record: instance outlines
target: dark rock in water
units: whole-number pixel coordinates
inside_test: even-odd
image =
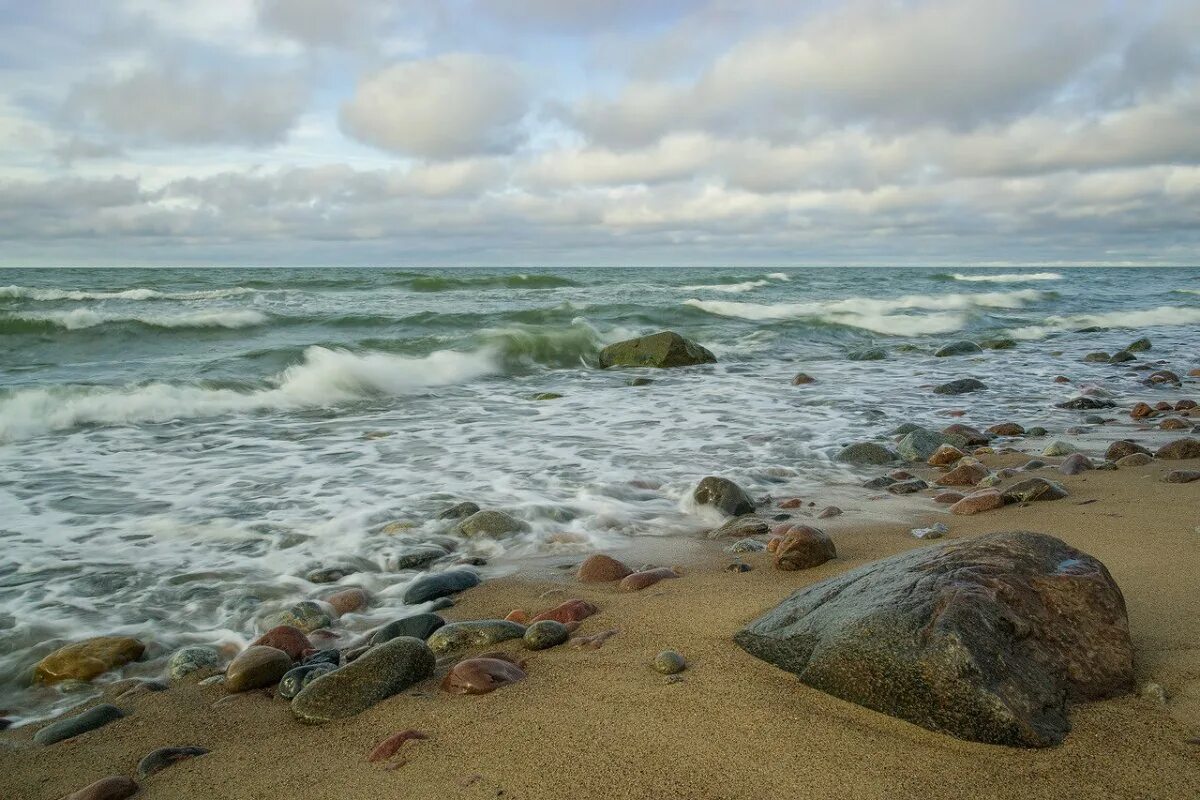
[[[887,355],[885,350],[878,348],[872,348],[870,349],[859,350],[848,353],[847,358],[852,361],[867,361],[882,360],[886,359]]]
[[[667,368],[716,363],[717,359],[710,351],[698,344],[672,331],[658,333],[612,344],[604,348],[599,355],[600,368],[621,367],[642,367]]]
[[[1170,460],[1191,459],[1200,458],[1200,440],[1188,438],[1183,438],[1171,442],[1161,447],[1155,454],[1157,458]]]
[[[66,796],[62,800],[125,800],[138,792],[140,786],[133,780],[124,776],[108,776],[93,783]]]
[[[1116,407],[1116,403],[1109,400],[1086,396],[1082,396],[1063,402],[1055,404],[1056,407],[1071,410],[1092,410],[1110,408]]]
[[[843,448],[835,457],[836,461],[857,465],[881,465],[890,463],[898,459],[898,455],[892,450],[882,445],[872,442],[859,442]]]
[[[188,646],[178,650],[168,659],[167,670],[169,680],[174,683],[191,676],[197,679],[205,677],[219,669],[221,661],[220,655],[215,648],[204,646]]]
[[[50,745],[99,728],[123,717],[124,713],[112,704],[100,704],[78,715],[58,720],[39,730],[32,739],[36,744]]]
[[[284,674],[279,683],[278,690],[278,696],[285,699],[292,699],[306,686],[316,678],[332,671],[338,667],[330,663],[314,663],[295,667]]]
[[[465,519],[458,525],[457,529],[460,534],[467,537],[487,537],[498,538],[528,530],[528,525],[503,512],[492,510],[482,510]]]
[[[292,701],[291,707],[294,715],[303,722],[315,724],[355,715],[431,676],[434,670],[436,659],[429,647],[421,640],[409,637],[399,637],[372,648],[351,663],[317,678],[302,689]]]
[[[1182,383],[1177,374],[1169,370],[1159,370],[1151,373],[1144,382],[1149,385],[1155,385],[1168,384],[1178,386]]]
[[[903,436],[914,431],[923,430],[922,426],[915,423],[904,423],[890,431],[888,435],[893,436]]]
[[[443,680],[441,687],[444,691],[454,694],[485,694],[525,678],[526,674],[520,665],[506,659],[482,657],[461,661],[453,667]]]
[[[642,377],[635,377],[628,380],[625,384],[631,387],[641,387],[653,384],[653,379]]]
[[[711,505],[729,516],[738,516],[752,513],[754,509],[754,503],[746,492],[731,480],[714,476],[709,476],[700,481],[693,493],[694,501],[701,505]]]
[[[1017,346],[1017,342],[1010,338],[1001,337],[984,340],[979,343],[982,348],[990,350],[1002,350],[1011,349]]]
[[[142,780],[180,761],[204,755],[210,752],[207,748],[195,746],[184,746],[182,747],[162,747],[151,752],[140,760],[137,767],[137,776]]]
[[[309,571],[304,575],[305,579],[311,583],[320,584],[334,583],[350,575],[358,573],[360,570],[354,567],[346,566],[336,566],[317,568]]]
[[[946,344],[939,348],[934,352],[934,356],[939,357],[945,357],[969,354],[976,354],[982,352],[982,348],[973,342],[964,340],[960,340]]]
[[[687,667],[687,662],[685,658],[675,650],[664,650],[657,654],[653,662],[653,666],[655,670],[665,675],[673,675],[684,671]]]
[[[894,478],[884,475],[886,476],[879,476],[864,482],[863,487],[870,489],[880,489],[885,488],[897,482]]]
[[[1048,430],[1041,426],[1034,426],[1027,429],[1026,434],[1027,436],[1036,438],[1048,435]]]
[[[1069,496],[1067,491],[1061,484],[1039,477],[1032,477],[1013,485],[1003,492],[1003,499],[1006,504],[1023,502],[1046,501],[1061,499]]]
[[[1148,338],[1144,337],[1133,342],[1125,348],[1126,351],[1131,352],[1144,352],[1152,349],[1151,341]]]
[[[1065,475],[1075,475],[1087,471],[1094,470],[1095,466],[1087,456],[1081,453],[1074,453],[1066,458],[1059,466],[1060,472]]]
[[[436,518],[444,520],[455,519],[464,519],[482,510],[476,503],[469,501],[464,501],[444,510],[438,514]]]
[[[431,613],[421,613],[391,621],[373,632],[369,641],[372,646],[380,644],[400,636],[406,636],[425,640],[445,624],[445,620],[439,615]]]
[[[465,569],[460,569],[427,575],[417,579],[405,592],[403,600],[406,605],[415,605],[439,598],[449,596],[473,587],[480,583],[480,578],[475,572]]]
[[[282,626],[290,626],[298,629],[307,634],[317,629],[329,627],[333,621],[331,616],[324,606],[317,602],[306,600],[298,603],[276,617],[276,624]]]
[[[837,557],[836,549],[831,539],[822,531],[814,527],[803,525],[795,525],[784,530],[774,552],[774,564],[777,569],[787,571],[801,570],[817,566]]]
[[[1096,351],[1088,354],[1084,356],[1083,361],[1089,363],[1109,363],[1111,356],[1109,353]]]
[[[1011,422],[1007,422],[994,425],[988,428],[987,432],[1000,436],[1010,437],[1023,435],[1026,431],[1021,425]]]
[[[287,625],[279,625],[269,630],[251,644],[255,646],[264,646],[281,650],[286,653],[293,661],[301,659],[305,653],[313,649],[313,645],[304,632],[293,626]]]
[[[792,385],[807,385],[815,382],[815,378],[805,373],[799,373],[792,379]]]
[[[532,650],[542,650],[564,644],[570,636],[570,632],[565,624],[554,620],[547,620],[535,621],[526,628],[523,638],[525,646]]]
[[[416,570],[425,568],[436,561],[447,556],[449,551],[441,547],[434,545],[421,545],[401,550],[387,558],[387,563],[390,570],[397,571],[412,569]]]
[[[341,652],[333,647],[316,651],[303,658],[302,665],[327,664],[336,667],[341,665]]]
[[[710,531],[706,536],[711,539],[732,538],[742,539],[769,533],[770,527],[767,522],[754,515],[745,515],[732,518],[719,527]]]
[[[912,494],[923,490],[929,488],[929,484],[923,480],[918,478],[910,479],[896,482],[887,487],[888,492],[895,495],[899,495]]]
[[[1040,469],[1048,465],[1045,461],[1038,459],[1031,459],[1020,468],[1025,471],[1030,471]]]
[[[549,401],[563,398],[562,394],[554,392],[542,392],[534,395],[532,399],[536,401]]]
[[[994,534],[932,546],[884,559],[801,589],[771,611],[734,635],[735,642],[753,655],[798,675],[803,683],[846,700],[959,738],[1003,745],[1040,747],[1060,744],[1068,731],[1067,702],[1101,699],[1130,691],[1133,680],[1133,654],[1123,596],[1102,563],[1050,536],[1024,532]]]
[[[466,648],[492,645],[512,639],[522,638],[527,630],[524,625],[501,619],[491,619],[449,623],[435,631],[429,638],[428,645],[434,654],[441,656]]]
[[[933,389],[934,393],[944,395],[957,395],[982,390],[987,388],[986,384],[979,380],[974,378],[962,378],[938,386]]]
[[[1127,351],[1118,351],[1117,353],[1113,354],[1108,363],[1113,364],[1123,363],[1136,360],[1136,357],[1131,353]]]
[[[1164,478],[1165,482],[1181,484],[1194,482],[1200,479],[1200,471],[1192,470],[1173,470]]]
[[[274,686],[294,664],[292,658],[284,651],[271,647],[259,645],[252,645],[237,655],[227,668],[224,686],[227,692],[233,693]]]
[[[986,445],[996,436],[992,434],[981,431],[976,428],[960,423],[955,423],[943,428],[942,433],[950,437],[960,437],[961,442],[953,442],[958,446],[977,446]]]

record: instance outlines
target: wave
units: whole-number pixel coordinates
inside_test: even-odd
[[[813,320],[829,324],[859,328],[883,335],[908,336],[942,334],[961,330],[968,322],[966,311],[978,308],[1016,309],[1053,295],[1035,290],[1021,290],[1016,292],[933,295],[910,295],[888,300],[856,297],[833,301],[775,304],[761,304],[727,301],[686,300],[684,304],[718,316],[756,321]],[[929,310],[937,313],[921,315],[896,314],[906,310]]]
[[[559,276],[549,275],[516,274],[512,275],[478,276],[474,277],[424,276],[414,278],[403,283],[411,290],[417,292],[435,292],[493,288],[540,289],[577,287],[581,284]]]
[[[229,329],[238,329],[262,325],[268,322],[269,316],[259,311],[233,309],[200,311],[171,314],[152,314],[146,315],[101,311],[85,308],[78,308],[67,311],[44,312],[28,314],[14,314],[0,320],[0,332],[20,332],[27,330],[63,329],[70,331],[84,330],[110,324],[135,324],[154,328],[173,329],[220,328]]]
[[[1136,328],[1154,326],[1188,325],[1200,323],[1200,308],[1161,306],[1152,309],[1047,317],[1043,325],[1026,326],[1010,330],[1008,335],[1018,339],[1040,339],[1057,332],[1089,328]]]
[[[1171,291],[1175,292],[1174,293],[1194,295],[1200,295],[1200,289],[1175,289]]]
[[[685,286],[679,287],[681,291],[710,291],[735,294],[746,292],[769,285],[773,281],[785,282],[790,280],[789,276],[784,273],[770,273],[764,278],[746,280],[730,279],[726,282],[711,284]]]
[[[1064,277],[1061,273],[1049,272],[1041,272],[1039,273],[1010,273],[991,275],[970,275],[961,273],[943,274],[936,276],[942,279],[967,282],[1010,283],[1016,283],[1034,281],[1055,281],[1060,280]]]
[[[256,289],[245,286],[190,292],[167,292],[146,288],[139,288],[114,291],[99,291],[50,289],[9,285],[0,288],[0,298],[11,299],[25,299],[37,301],[72,301],[105,300],[113,299],[135,301],[164,300],[199,300],[228,298],[253,293]]]
[[[502,372],[502,366],[492,350],[465,352],[442,350],[419,358],[380,353],[354,353],[346,350],[315,346],[305,349],[302,362],[289,367],[261,388],[241,390],[202,384],[152,383],[118,388],[82,386],[18,390],[0,399],[0,441],[10,441],[88,424],[107,425],[155,422],[261,411],[325,407],[376,397],[412,394]]]
[[[510,370],[533,363],[554,367],[568,367],[595,364],[599,350],[605,342],[598,331],[581,318],[576,318],[568,328],[543,328],[515,325],[510,327],[489,329],[481,332],[478,337],[484,348],[496,354],[497,358]]]

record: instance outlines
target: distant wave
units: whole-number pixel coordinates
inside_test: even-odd
[[[325,407],[372,397],[406,395],[437,387],[460,383],[503,371],[494,351],[463,352],[443,350],[419,358],[374,352],[362,354],[316,346],[305,349],[302,361],[284,370],[264,387],[245,391],[194,384],[152,383],[118,388],[83,386],[25,389],[0,397],[0,442],[91,424],[109,425],[216,416],[267,410]]]
[[[1085,328],[1135,328],[1151,326],[1166,326],[1200,324],[1200,308],[1161,306],[1150,309],[1046,317],[1045,324],[1020,327],[1009,331],[1009,335],[1018,339],[1040,339],[1054,333]]]
[[[1175,293],[1194,295],[1200,295],[1200,289],[1176,289],[1172,291]]]
[[[10,315],[0,319],[0,332],[20,332],[25,330],[52,329],[56,328],[71,331],[83,330],[110,324],[136,324],[154,328],[173,329],[220,328],[237,329],[262,325],[268,322],[269,316],[259,311],[234,309],[185,312],[166,314],[138,314],[102,311],[88,308],[77,308],[72,310]]]
[[[740,302],[691,299],[684,304],[718,316],[756,321],[775,321],[810,319],[829,324],[859,328],[883,335],[906,336],[940,334],[961,330],[968,321],[966,311],[977,308],[1016,309],[1054,295],[1036,290],[1021,290],[1015,292],[932,295],[910,295],[888,300],[856,297],[833,301],[778,304],[759,304]],[[906,310],[930,310],[938,313],[922,315],[895,314]]]
[[[710,291],[735,294],[746,292],[769,285],[773,281],[790,281],[789,277],[783,273],[771,273],[764,278],[725,283],[684,286],[679,289],[683,291]]]
[[[116,299],[134,301],[163,300],[198,300],[228,298],[253,293],[255,289],[248,287],[236,287],[190,292],[163,292],[155,289],[139,288],[116,291],[101,291],[50,289],[12,285],[0,288],[0,298],[23,299],[38,301],[76,301]]]
[[[1042,272],[1038,273],[1010,273],[991,275],[966,274],[962,273],[944,274],[937,276],[944,279],[967,282],[1016,283],[1034,281],[1053,281],[1060,280],[1064,277],[1061,273],[1049,272]]]
[[[401,283],[416,292],[435,292],[493,288],[535,289],[564,288],[576,287],[581,284],[559,276],[539,274],[516,274],[512,275],[494,275],[463,277],[439,276],[420,276]]]

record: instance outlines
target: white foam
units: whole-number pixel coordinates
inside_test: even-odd
[[[38,301],[62,301],[107,300],[112,299],[138,301],[155,300],[199,300],[228,298],[253,293],[257,290],[245,287],[237,287],[189,292],[166,292],[145,288],[130,289],[118,291],[99,291],[48,289],[10,285],[5,287],[0,287],[0,298],[28,299]]]
[[[132,322],[162,328],[215,328],[238,329],[265,324],[270,317],[259,311],[234,309],[211,310],[170,314],[143,314],[112,312],[87,308],[77,308],[66,311],[53,311],[11,315],[10,318],[36,322],[44,322],[69,330],[82,330],[110,323]]]
[[[491,351],[466,352],[438,351],[422,358],[376,353],[357,354],[344,350],[312,346],[305,351],[303,361],[286,369],[273,381],[274,387],[248,391],[208,388],[198,385],[157,383],[121,388],[77,387],[22,389],[0,400],[0,441],[8,441],[88,424],[122,424],[214,416],[263,410],[330,406],[372,396],[397,396],[462,382],[500,371]]]
[[[681,291],[712,291],[726,293],[742,293],[765,286],[769,284],[769,280],[754,280],[733,284],[695,285],[681,287]]]
[[[1200,295],[1200,289],[1176,289],[1172,291],[1176,293],[1196,295]]]
[[[785,273],[779,272],[774,273],[770,273],[767,277],[773,280],[782,281],[790,281],[790,277]]]
[[[1009,335],[1017,339],[1040,339],[1052,333],[1082,328],[1134,328],[1152,326],[1188,325],[1200,323],[1200,308],[1161,306],[1152,309],[1046,317],[1045,324],[1020,327],[1009,331]]]
[[[1014,273],[990,275],[969,275],[961,273],[953,273],[952,278],[957,281],[974,282],[1011,283],[1034,281],[1054,281],[1063,279],[1063,274],[1052,272],[1041,272],[1039,273]]]

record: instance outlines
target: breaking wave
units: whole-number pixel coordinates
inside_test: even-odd
[[[1009,331],[1009,335],[1018,339],[1040,339],[1054,333],[1085,328],[1134,328],[1146,326],[1164,326],[1200,324],[1200,308],[1188,308],[1167,306],[1149,309],[1046,317],[1045,324],[1020,327]]]
[[[198,300],[227,298],[254,293],[255,289],[247,287],[235,287],[189,292],[167,292],[146,288],[136,288],[117,291],[99,291],[52,289],[8,285],[0,288],[0,298],[9,299],[24,299],[38,301],[58,301],[117,300],[142,301],[155,300]]]
[[[784,273],[770,273],[764,278],[737,281],[735,278],[732,282],[724,283],[684,286],[680,287],[680,291],[708,291],[734,294],[746,292],[769,285],[773,281],[787,282],[791,279]]]
[[[23,330],[32,330],[56,328],[72,331],[83,330],[110,324],[136,324],[154,328],[173,329],[222,328],[227,329],[237,329],[263,325],[269,321],[269,315],[257,311],[232,309],[199,311],[170,314],[137,314],[101,311],[85,308],[77,308],[73,310],[11,315],[0,320],[0,331],[17,332]]]
[[[1016,283],[1034,281],[1055,281],[1063,279],[1063,274],[1054,272],[1041,272],[1037,273],[1010,273],[990,275],[981,275],[958,273],[954,273],[947,276],[940,276],[954,281],[1000,283]]]

